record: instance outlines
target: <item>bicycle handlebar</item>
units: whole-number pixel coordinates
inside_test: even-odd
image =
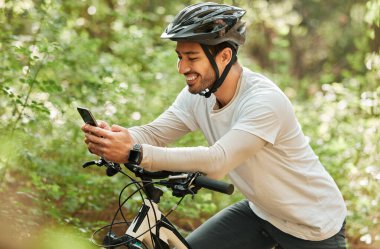
[[[234,186],[235,185],[224,182],[216,180],[214,180],[202,175],[198,175],[200,176],[196,177],[193,183],[196,187],[197,186],[209,189],[215,191],[230,195],[234,192]]]
[[[193,179],[194,179],[192,183],[195,187],[204,188],[222,193],[230,195],[234,192],[234,185],[224,182],[216,180],[211,179],[205,176],[198,173],[194,173]],[[161,171],[155,172],[145,171],[142,167],[132,164],[128,163],[124,165],[129,169],[129,170],[133,172],[139,177],[145,177],[153,179],[160,179],[175,175],[180,175],[184,173],[182,172]]]
[[[135,164],[127,163],[126,162],[125,167],[132,172],[138,177],[144,180],[161,179],[168,178],[168,180],[164,180],[159,182],[161,185],[165,185],[173,189],[173,195],[175,190],[178,195],[183,195],[191,193],[191,184],[195,191],[200,188],[204,188],[226,194],[231,195],[234,191],[234,185],[229,183],[211,179],[203,175],[199,172],[193,173],[173,172],[169,171],[160,171],[154,172],[148,171]],[[85,168],[94,164],[98,166],[104,166],[107,168],[106,172],[108,176],[112,176],[121,170],[119,164],[107,161],[101,157],[98,161],[93,161],[84,163],[83,166]],[[185,186],[188,188],[182,188],[179,186]]]

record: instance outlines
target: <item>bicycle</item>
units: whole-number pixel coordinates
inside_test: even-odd
[[[110,162],[101,158],[98,160],[87,162],[83,164],[83,168],[93,165],[101,166],[105,166],[107,175],[112,176],[120,172],[132,181],[124,187],[119,196],[119,207],[111,224],[103,227],[95,231],[92,237],[92,241],[99,246],[112,249],[124,246],[130,249],[168,249],[172,248],[181,249],[189,249],[191,248],[185,239],[175,227],[167,218],[174,209],[174,208],[165,215],[162,214],[158,207],[163,191],[157,185],[164,186],[171,190],[173,195],[180,198],[176,205],[177,207],[186,195],[190,195],[194,196],[200,188],[205,188],[222,193],[231,195],[235,187],[231,184],[211,179],[203,175],[199,172],[190,173],[162,171],[154,172],[150,172],[135,164],[128,163],[124,164],[126,168],[142,181],[137,181],[122,171],[121,166],[116,163]],[[125,217],[122,211],[122,207],[133,195],[139,193],[143,199],[142,204],[135,218],[130,223]],[[118,237],[112,230],[112,227],[117,224],[126,224],[128,227],[124,235]],[[121,203],[121,196],[124,190],[131,185],[137,186],[137,190],[135,191]],[[104,228],[109,230],[103,239],[102,245],[97,244],[93,237]],[[115,223],[116,215],[120,212],[124,220],[123,222]]]

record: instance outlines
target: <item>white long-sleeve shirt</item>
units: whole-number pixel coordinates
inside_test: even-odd
[[[141,165],[148,170],[201,171],[216,179],[228,174],[234,184],[247,198],[253,211],[260,217],[266,220],[281,230],[298,238],[310,240],[322,240],[331,237],[340,230],[346,215],[346,209],[343,198],[337,186],[314,153],[302,131],[289,100],[275,84],[263,76],[244,68],[241,79],[234,97],[229,104],[221,109],[217,109],[215,96],[208,98],[190,94],[185,87],[171,107],[149,125],[131,128],[130,132],[135,141],[143,144],[144,157]],[[198,129],[202,130],[210,147],[166,148],[165,146],[185,134]]]

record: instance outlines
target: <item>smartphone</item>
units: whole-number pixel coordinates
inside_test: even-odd
[[[77,107],[77,109],[78,111],[85,123],[89,124],[93,126],[98,126],[96,120],[92,114],[87,108],[81,107]]]

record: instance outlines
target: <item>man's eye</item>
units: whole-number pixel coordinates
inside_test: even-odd
[[[195,60],[199,58],[189,58],[190,61],[194,61]]]

